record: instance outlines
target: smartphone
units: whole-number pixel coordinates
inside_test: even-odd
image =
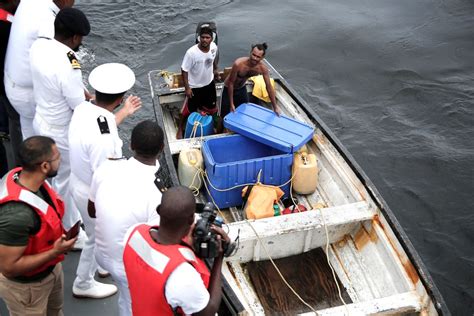
[[[66,233],[66,240],[69,240],[77,236],[79,232],[81,223],[81,222],[79,219]]]

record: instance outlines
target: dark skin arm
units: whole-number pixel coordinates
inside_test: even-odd
[[[214,80],[216,81],[220,81],[220,76],[218,70],[219,51],[218,49],[216,56],[215,60],[214,58],[213,66]]]
[[[235,107],[233,99],[234,86],[237,76],[239,68],[237,62],[234,62],[230,73],[228,77],[227,82],[228,93],[230,105],[230,111],[233,112],[235,111]]]
[[[89,200],[88,199],[88,204],[87,208],[89,216],[92,218],[96,218],[96,211],[94,202],[93,202]]]
[[[274,112],[279,116],[280,115],[280,111],[277,105],[275,96],[275,92],[271,83],[269,75],[269,71],[268,71],[267,67],[264,67],[262,73],[266,87],[266,89],[270,98]]]
[[[213,266],[211,271],[211,275],[208,290],[210,294],[210,298],[208,303],[206,307],[201,311],[192,315],[200,316],[213,316],[218,310],[221,302],[222,294],[221,271],[223,261],[224,253],[222,245],[222,241],[226,242],[226,243],[230,242],[230,239],[221,227],[211,226],[212,230],[218,234],[219,245],[219,255],[214,260]]]
[[[26,250],[26,246],[12,246],[0,245],[0,271],[5,277],[10,278],[23,275],[41,266],[47,262],[52,260],[71,249],[77,239],[77,237],[67,240],[64,234],[54,242],[53,248],[47,251],[32,255],[24,255],[24,251]]]
[[[181,70],[184,84],[185,89],[185,93],[188,98],[192,98],[193,94],[191,88],[189,86],[188,76],[188,72]]]
[[[215,315],[219,308],[222,296],[221,281],[221,270],[223,259],[223,255],[220,255],[216,258],[215,258],[211,272],[211,276],[208,290],[210,294],[210,298],[208,303],[206,307],[201,311],[192,315],[200,316],[210,316]]]

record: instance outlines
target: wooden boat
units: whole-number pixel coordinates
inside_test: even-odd
[[[241,209],[233,207],[221,210],[232,238],[239,234],[239,243],[235,254],[227,258],[223,267],[225,302],[233,314],[257,315],[303,314],[332,315],[400,314],[449,315],[448,308],[417,253],[386,203],[361,168],[310,106],[306,104],[273,67],[266,61],[275,82],[276,97],[283,114],[315,127],[315,131],[311,141],[307,143],[308,152],[316,155],[319,169],[319,181],[315,192],[307,195],[293,194],[310,211],[255,220],[244,220]],[[163,127],[167,137],[159,174],[168,186],[179,185],[177,170],[177,157],[182,150],[192,147],[200,147],[203,141],[214,138],[227,137],[228,133],[206,136],[202,139],[176,139],[178,113],[185,97],[180,74],[157,70],[148,74],[157,122]],[[202,189],[197,199],[201,201],[206,200]],[[272,258],[282,275],[279,274],[268,258]],[[217,93],[219,98],[223,86],[217,83]],[[251,94],[252,84],[248,81],[247,90]],[[300,296],[301,300],[293,292],[288,285]],[[227,68],[222,76],[229,74]]]

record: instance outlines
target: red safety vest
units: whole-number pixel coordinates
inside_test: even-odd
[[[191,248],[181,245],[165,245],[157,244],[150,236],[150,226],[142,223],[133,230],[125,246],[123,258],[131,296],[133,316],[158,315],[173,315],[173,311],[171,307],[168,303],[165,296],[165,286],[168,278],[173,271],[181,264],[187,262],[191,264],[200,274],[207,289],[209,282],[210,274],[205,264],[201,259],[197,258]]]
[[[32,192],[17,184],[14,179],[17,177],[22,168],[17,168],[12,170],[1,180],[0,187],[0,205],[12,201],[22,202],[34,209],[39,216],[41,221],[41,228],[36,234],[30,236],[28,242],[24,255],[32,255],[44,252],[53,248],[54,243],[64,232],[61,220],[64,213],[64,204],[60,197],[55,193],[47,182],[42,185],[54,204],[54,208],[47,203]],[[63,260],[65,255],[61,255],[46,263],[34,270],[23,275],[25,276],[31,276],[41,272]]]
[[[13,15],[7,11],[3,9],[0,8],[0,21],[6,21],[11,23],[13,20]]]

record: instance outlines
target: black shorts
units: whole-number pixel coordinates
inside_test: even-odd
[[[193,97],[188,100],[188,109],[190,113],[195,112],[199,109],[206,108],[210,110],[216,108],[216,91],[214,79],[211,83],[206,86],[198,88],[192,88]]]
[[[247,92],[246,85],[244,85],[244,86],[238,89],[234,89],[233,93],[233,97],[234,105],[236,108],[240,105],[244,103],[248,103],[249,101],[248,93]],[[220,115],[222,118],[226,116],[230,111],[230,104],[228,92],[228,88],[224,86],[224,87],[221,99],[221,104]]]

